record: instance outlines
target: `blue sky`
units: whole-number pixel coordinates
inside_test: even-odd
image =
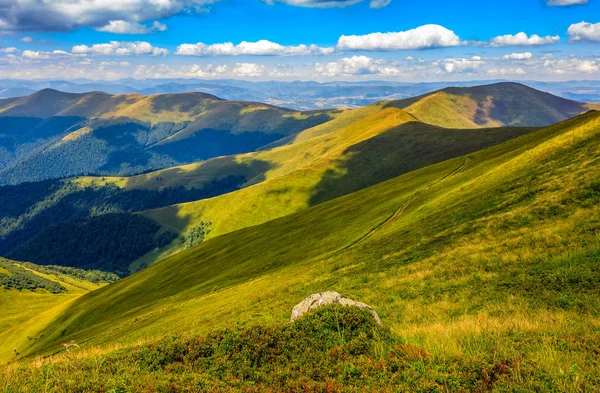
[[[461,80],[476,79],[530,79],[545,80],[600,79],[600,0],[513,0],[495,1],[461,0],[101,0],[7,0],[11,7],[0,6],[0,78],[65,78],[116,79],[126,77],[235,78],[253,80],[357,80],[380,79],[399,81]]]

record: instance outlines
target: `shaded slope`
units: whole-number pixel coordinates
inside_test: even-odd
[[[517,83],[499,83],[489,85],[470,87],[451,87],[410,99],[389,102],[388,105],[403,109],[423,122],[445,127],[462,128],[496,127],[503,126],[547,126],[583,113],[590,109],[589,105],[555,96]]]
[[[598,317],[597,303],[600,272],[596,263],[600,247],[597,239],[599,190],[600,114],[592,113],[521,137],[492,148],[427,167],[364,190],[319,205],[309,210],[215,238],[193,249],[181,253],[117,283],[82,297],[58,317],[49,319],[42,338],[38,326],[28,326],[4,336],[8,343],[30,333],[39,338],[28,351],[51,351],[63,340],[107,342],[126,341],[179,329],[212,328],[233,322],[287,318],[289,308],[308,293],[332,288],[373,304],[390,326],[437,356],[450,357],[457,353],[473,356],[493,352],[503,358],[536,361],[539,368],[556,376],[556,383],[569,384],[569,379],[559,370],[580,363],[580,376],[589,384],[596,356],[591,346],[570,346],[559,362],[543,360],[547,349],[572,336],[591,343],[598,338],[593,326]]]

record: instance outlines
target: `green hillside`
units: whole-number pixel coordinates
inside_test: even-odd
[[[132,344],[147,338],[185,332],[205,332],[233,324],[259,323],[275,327],[287,321],[291,307],[309,293],[330,289],[373,305],[394,334],[400,335],[406,344],[422,349],[430,364],[503,364],[510,391],[596,391],[600,386],[597,354],[599,338],[598,283],[600,178],[600,114],[592,112],[484,150],[416,170],[380,184],[260,225],[216,237],[118,282],[81,297],[60,312],[36,319],[0,336],[2,359],[9,360],[16,345],[24,355],[57,351],[60,343],[72,341],[100,345]],[[13,369],[8,369],[4,382],[23,377]],[[428,388],[444,390],[444,380],[434,380]],[[457,369],[449,377],[469,378]]]
[[[532,128],[505,128],[466,130],[442,128],[418,122],[405,112],[394,108],[379,109],[377,105],[369,108],[372,112],[348,124],[325,133],[317,132],[313,129],[300,133],[292,144],[235,158],[236,162],[245,164],[246,168],[268,168],[262,175],[259,171],[246,188],[219,197],[146,211],[142,214],[156,221],[165,227],[184,235],[201,221],[210,221],[214,225],[210,236],[216,236],[284,216],[337,197],[365,188],[419,168],[491,146],[532,131]],[[159,181],[176,185],[179,180],[202,178],[212,175],[220,159],[190,168],[190,176],[169,175],[170,168],[157,174],[158,179],[175,179],[171,181]],[[342,115],[338,119],[317,128],[321,128],[343,120]],[[132,180],[130,184],[139,184],[137,178]],[[176,243],[169,252],[177,249]]]
[[[228,101],[204,93],[187,93],[143,96],[138,94],[112,95],[96,92],[80,94],[63,93],[55,90],[45,89],[27,97],[0,101],[0,184],[10,184],[86,174],[124,175],[138,173],[207,159],[218,156],[252,151],[280,139],[329,120],[340,111],[316,111],[303,113],[260,103]]]
[[[498,83],[496,84],[464,88],[454,87],[444,89],[413,98],[391,102],[387,105],[403,109],[423,122],[445,127],[460,128],[497,127],[504,126],[547,126],[583,113],[592,108],[589,104],[582,103],[558,97],[548,93],[542,92],[518,83]]]
[[[0,332],[6,332],[26,321],[30,322],[41,314],[55,308],[60,308],[76,298],[111,282],[117,281],[118,277],[112,274],[95,271],[85,271],[78,269],[53,266],[40,266],[24,262],[18,262],[0,258],[0,316]]]

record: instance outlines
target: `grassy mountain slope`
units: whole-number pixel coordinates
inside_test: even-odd
[[[103,274],[99,272],[87,272],[76,269],[64,269],[39,266],[29,263],[18,262],[0,258],[0,316],[0,332],[6,332],[33,318],[47,311],[65,304],[84,294],[99,288],[107,283],[102,280],[114,281],[117,277],[109,274]]]
[[[595,390],[600,384],[597,353],[599,340],[598,279],[600,196],[600,113],[590,113],[484,150],[414,171],[386,182],[316,206],[302,212],[211,239],[125,279],[75,300],[65,311],[3,335],[2,358],[7,359],[8,348],[28,334],[37,339],[21,351],[26,354],[54,351],[60,342],[93,340],[97,344],[124,342],[191,329],[197,331],[238,323],[286,321],[292,306],[309,293],[330,289],[373,305],[385,322],[409,344],[421,346],[434,363],[501,361],[507,365],[516,390],[533,389],[534,383],[545,383],[543,390]],[[533,369],[525,375],[521,371],[525,365]]]
[[[19,99],[0,100],[0,183],[14,183],[92,173],[115,174],[130,174],[207,159],[215,156],[247,152],[329,120],[338,111],[299,112],[259,103],[222,100],[209,94],[189,93],[143,96],[138,94],[112,95],[97,92],[80,94],[65,93],[47,89]]]
[[[468,128],[514,126],[547,126],[585,112],[591,109],[590,105],[558,97],[548,93],[542,92],[521,84],[513,83],[499,83],[495,84],[472,87],[451,87],[410,99],[392,101],[388,105],[400,108],[413,115],[423,122],[440,126],[454,128]]]
[[[209,221],[213,223],[212,237],[284,216],[339,196],[347,194],[428,165],[494,145],[531,131],[527,128],[506,128],[475,130],[452,130],[416,122],[413,117],[395,108],[384,108],[334,131],[321,134],[312,130],[300,133],[293,144],[243,157],[262,162],[269,170],[260,178],[261,182],[220,197],[147,211],[142,214],[173,230],[184,233],[201,221]],[[316,134],[312,139],[304,134]]]

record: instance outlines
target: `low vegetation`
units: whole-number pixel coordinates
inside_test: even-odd
[[[17,290],[30,290],[28,291],[44,290],[54,294],[66,292],[66,288],[59,283],[43,277],[37,274],[23,265],[4,259],[0,259],[0,287],[2,287],[6,290],[16,289]]]
[[[362,392],[368,391],[387,392],[407,391],[416,392],[511,391],[517,385],[543,390],[553,387],[550,383],[532,378],[538,370],[535,365],[519,358],[505,359],[492,354],[476,359],[454,358],[436,359],[424,350],[407,343],[403,338],[376,324],[370,313],[353,307],[328,306],[323,307],[291,324],[281,322],[268,325],[259,325],[218,330],[205,335],[172,337],[140,346],[107,354],[97,351],[70,347],[66,353],[33,364],[12,366],[4,371],[4,378],[0,379],[0,391],[7,393],[18,387],[23,392],[57,392],[66,393],[87,391],[128,392]]]

